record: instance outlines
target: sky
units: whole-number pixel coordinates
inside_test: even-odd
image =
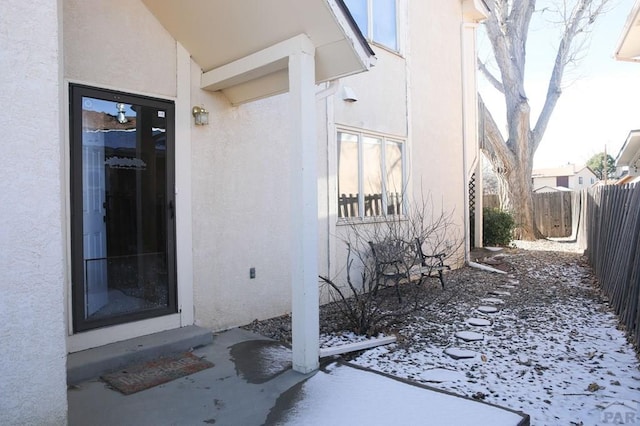
[[[554,167],[569,164],[584,165],[594,154],[605,151],[615,159],[630,130],[640,129],[640,114],[635,100],[640,99],[640,64],[618,61],[612,57],[622,34],[622,30],[635,0],[612,0],[609,12],[598,18],[591,34],[591,39],[578,66],[566,71],[563,81],[563,92],[554,111],[542,141],[534,157],[534,168]],[[558,37],[549,23],[541,20],[539,14],[536,22],[532,21],[527,48],[525,87],[531,103],[533,126],[543,103],[554,59]],[[504,108],[500,96],[480,75],[479,90],[497,122],[504,125]],[[478,43],[481,61],[487,58],[490,45],[480,31]],[[544,5],[544,1],[538,1],[538,8]]]

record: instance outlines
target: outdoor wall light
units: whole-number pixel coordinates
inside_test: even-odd
[[[208,125],[209,123],[209,112],[202,106],[194,106],[192,109],[192,114],[194,117],[195,121],[195,125]]]
[[[342,89],[341,93],[343,101],[351,103],[358,101],[358,97],[354,90],[351,87],[345,86]]]
[[[125,115],[125,109],[126,107],[124,103],[118,103],[116,104],[117,112],[117,121],[121,124],[127,123],[128,121]]]

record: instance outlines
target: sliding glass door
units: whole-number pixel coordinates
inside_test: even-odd
[[[176,312],[174,193],[174,102],[76,85],[70,87],[71,119],[71,174],[73,315],[75,332],[167,314]]]

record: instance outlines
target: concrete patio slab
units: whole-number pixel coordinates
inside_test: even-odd
[[[230,425],[299,424],[357,424],[363,411],[374,420],[377,410],[382,410],[384,405],[373,401],[358,389],[373,380],[380,396],[391,394],[384,389],[404,389],[403,394],[412,396],[394,402],[393,411],[419,418],[425,413],[425,407],[415,402],[417,397],[433,410],[443,406],[438,418],[445,418],[460,405],[473,407],[490,418],[502,419],[500,425],[528,425],[528,416],[499,407],[456,396],[370,371],[365,375],[361,369],[345,364],[336,364],[332,358],[325,358],[322,369],[314,374],[304,375],[291,370],[291,350],[280,343],[241,329],[234,329],[214,335],[212,344],[195,349],[192,353],[213,363],[215,367],[127,396],[109,388],[104,382],[94,379],[70,386],[68,391],[69,425],[201,425],[205,424]],[[325,400],[327,392],[333,393],[339,383],[351,388],[347,397],[342,389],[336,397],[350,400],[349,411],[333,400]],[[314,411],[305,411],[316,406],[325,407],[327,423]],[[388,417],[389,406],[384,413],[380,412],[380,419]],[[447,403],[428,403],[446,398]],[[307,391],[321,392],[316,395]]]

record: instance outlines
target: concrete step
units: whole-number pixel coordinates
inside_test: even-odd
[[[67,358],[67,385],[73,385],[91,379],[96,378],[105,373],[117,370],[131,364],[143,362],[165,355],[185,351],[210,344],[214,341],[212,331],[196,326],[188,326],[182,328],[165,331],[102,346],[70,354]]]

